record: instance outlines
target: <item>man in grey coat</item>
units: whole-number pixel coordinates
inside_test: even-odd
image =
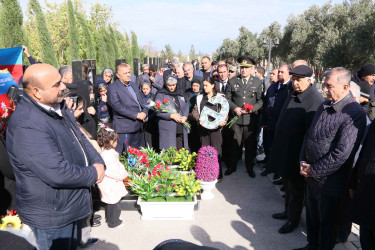
[[[306,213],[307,235],[308,244],[304,249],[331,249],[335,246],[337,225],[339,217],[340,202],[346,193],[353,162],[355,154],[358,148],[366,126],[366,115],[363,109],[355,100],[349,90],[350,86],[351,75],[349,71],[341,67],[328,70],[324,73],[324,89],[328,100],[323,103],[316,112],[308,132],[305,137],[301,152],[300,161],[300,172],[306,179],[307,184],[306,193]]]

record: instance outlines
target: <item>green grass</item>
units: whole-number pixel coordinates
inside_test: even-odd
[[[181,196],[172,196],[168,198],[168,202],[190,202],[194,201],[192,196],[187,199],[185,197]],[[154,198],[150,198],[147,202],[166,202],[166,200],[162,197],[152,197]],[[144,202],[143,199],[142,202]]]

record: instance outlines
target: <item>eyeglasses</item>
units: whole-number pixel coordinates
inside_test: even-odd
[[[216,78],[219,78],[219,76],[217,75],[215,75],[211,77],[218,79]]]

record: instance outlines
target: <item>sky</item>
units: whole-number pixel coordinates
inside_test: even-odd
[[[297,15],[308,9],[311,5],[315,4],[320,6],[328,2],[328,0],[285,0],[281,1],[275,0],[174,0],[149,1],[151,0],[100,0],[100,3],[112,7],[114,14],[113,21],[117,21],[120,23],[119,32],[129,32],[133,30],[137,35],[139,46],[150,45],[158,50],[162,50],[166,44],[170,44],[175,54],[180,50],[185,54],[189,53],[192,44],[197,52],[200,51],[207,54],[214,52],[222,43],[225,38],[236,39],[239,34],[239,27],[244,26],[254,33],[259,33],[273,22],[277,20],[283,27],[287,22],[287,18],[293,14]],[[26,11],[28,0],[19,0],[23,11]],[[55,2],[60,3],[66,0],[49,0],[49,2]],[[342,3],[342,0],[331,0],[331,3]],[[83,6],[91,6],[91,1],[85,0],[86,4]],[[38,0],[43,5],[45,0]]]

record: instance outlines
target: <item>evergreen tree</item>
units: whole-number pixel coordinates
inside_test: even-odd
[[[131,66],[133,70],[133,63],[132,48],[129,37],[127,33],[125,33],[125,37],[126,45],[125,56],[124,54],[126,61],[127,59],[127,63],[131,65]]]
[[[18,0],[1,0],[0,13],[0,35],[1,33],[0,40],[0,46],[4,48],[22,46],[25,42],[25,38],[23,28],[23,16],[21,8],[19,4]]]
[[[113,42],[110,36],[110,35],[105,28],[102,29],[104,40],[106,45],[107,55],[107,61],[106,68],[114,68],[115,64],[115,51]]]
[[[115,35],[115,33],[111,25],[109,27],[110,38],[113,45],[114,51],[114,57],[115,59],[119,59],[119,51],[117,39]]]
[[[34,15],[36,20],[36,24],[38,32],[38,38],[41,45],[41,49],[42,59],[44,63],[50,64],[56,67],[58,67],[58,65],[54,49],[54,46],[52,42],[51,36],[46,24],[45,18],[38,0],[30,0],[29,3],[29,7],[32,15]]]
[[[138,58],[139,60],[140,56],[140,53],[137,40],[137,37],[134,31],[131,31],[132,39],[132,44],[131,42],[132,48],[132,57],[134,58]]]
[[[109,63],[108,54],[106,42],[104,37],[106,32],[105,31],[103,27],[98,33],[97,38],[97,47],[98,51],[97,56],[97,64],[98,72],[100,72],[105,68],[106,68],[111,66],[107,64]]]
[[[75,16],[73,6],[71,0],[68,0],[67,5],[68,3],[68,6],[69,28],[68,33],[70,43],[69,46],[69,55],[68,64],[70,64],[72,60],[80,59],[79,58],[79,45],[80,47],[79,39],[79,35],[78,30],[76,24]]]
[[[196,54],[195,50],[194,45],[191,45],[191,48],[189,54],[190,61],[194,60],[195,58],[196,60]]]
[[[83,56],[88,59],[95,59],[96,57],[95,49],[94,46],[91,34],[91,32],[87,24],[86,18],[80,13],[76,13],[77,15],[78,20],[80,24],[80,26],[82,30],[83,38],[84,41],[81,41],[81,47],[84,51],[84,52]]]

